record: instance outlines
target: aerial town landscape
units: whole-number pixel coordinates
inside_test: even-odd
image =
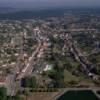
[[[97,91],[99,91],[100,83],[100,15],[98,14],[92,14],[84,13],[83,15],[80,13],[76,15],[76,13],[64,13],[64,15],[59,17],[49,17],[44,19],[40,18],[36,19],[18,20],[1,20],[0,23],[0,86],[3,87],[7,89],[7,94],[9,97],[7,100],[18,100],[16,99],[11,99],[10,95],[11,96],[14,96],[19,95],[22,99],[20,100],[32,100],[30,99],[25,99],[27,93],[30,94],[38,92],[55,92],[56,96],[59,91],[63,90],[63,88],[69,88],[69,91],[71,88],[78,89],[76,88],[89,89],[93,89]],[[0,99],[1,100],[5,100],[7,99]],[[99,93],[97,95],[100,97]],[[36,99],[31,99],[34,100],[38,100]],[[46,100],[48,99],[44,99],[42,100]],[[53,96],[56,97],[55,95]]]

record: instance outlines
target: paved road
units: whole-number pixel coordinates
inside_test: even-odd
[[[29,61],[26,66],[27,67],[24,67],[20,73],[18,75],[16,79],[19,80],[23,78],[24,76],[29,75],[30,75],[33,69],[34,59],[35,57],[38,53],[41,47],[41,46],[40,42],[38,46],[36,49],[33,53],[31,57],[30,56]]]
[[[97,75],[94,74],[96,73],[92,73],[91,70],[92,67],[91,64],[83,54],[80,49],[79,49],[75,43],[75,42],[72,37],[71,35],[67,35],[66,40],[67,44],[66,42],[66,47],[69,47],[70,52],[74,55],[75,59],[82,65],[82,69],[84,73],[85,71],[85,75],[86,73],[88,77],[90,72],[92,74],[90,75],[94,75],[92,76],[98,78],[100,77]]]

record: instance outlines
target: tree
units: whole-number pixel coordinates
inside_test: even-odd
[[[17,96],[14,96],[14,100],[22,100],[19,95],[15,95]]]
[[[0,87],[0,100],[6,100],[7,98],[7,92],[6,88],[2,87]]]
[[[23,79],[22,80],[22,86],[24,87],[35,88],[36,86],[36,79],[33,75],[32,77],[26,77]]]

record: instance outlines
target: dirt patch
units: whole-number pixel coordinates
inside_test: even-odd
[[[53,100],[53,96],[54,97],[60,92],[42,92],[38,93],[31,93],[27,98],[27,100]]]

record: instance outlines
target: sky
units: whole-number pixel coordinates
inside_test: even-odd
[[[100,0],[0,0],[0,7],[17,7],[21,8],[19,7],[26,8],[24,7],[29,8],[37,8],[41,7],[39,8],[44,7],[60,7],[64,6],[69,7],[75,7],[73,6],[78,7],[78,6],[81,7],[79,6],[86,7],[99,7],[100,5]]]

